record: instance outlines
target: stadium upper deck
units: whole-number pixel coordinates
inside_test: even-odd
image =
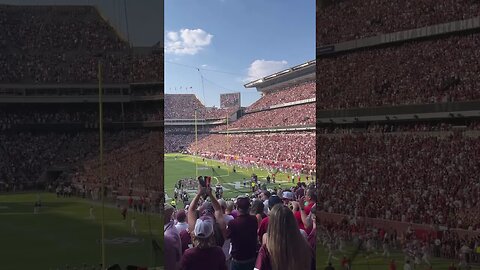
[[[478,1],[462,0],[410,0],[402,1],[380,0],[335,0],[321,2],[332,2],[317,10],[317,25],[322,26],[317,28],[317,46],[325,45],[388,33],[416,28],[470,18],[479,16],[479,11],[480,5]]]
[[[165,94],[165,119],[170,120],[176,119],[193,120],[196,118],[199,119],[224,119],[230,116],[238,110],[238,108],[220,108],[208,107],[204,106],[200,100],[193,94]],[[196,110],[196,116],[194,115]]]
[[[268,76],[246,85],[246,87],[254,86],[264,94],[260,99],[245,110],[247,113],[229,125],[228,130],[237,134],[227,134],[227,125],[217,126],[214,133],[202,138],[198,142],[198,147],[194,144],[189,144],[188,151],[217,159],[227,159],[234,156],[237,161],[249,163],[253,162],[261,166],[287,169],[306,172],[315,171],[315,133],[310,130],[314,130],[315,116],[315,61],[311,61],[294,68]],[[256,134],[243,134],[253,132]]]
[[[478,202],[479,185],[473,176],[478,169],[469,156],[479,150],[478,116],[478,84],[475,78],[479,71],[474,59],[478,59],[479,29],[478,19],[456,22],[478,16],[479,1],[365,1],[347,0],[334,2],[317,13],[317,41],[320,46],[334,44],[323,48],[317,57],[318,65],[317,73],[322,79],[318,80],[317,103],[320,110],[317,116],[317,151],[321,184],[320,189],[322,220],[330,214],[343,218],[350,216],[363,224],[365,216],[376,229],[395,229],[397,233],[406,235],[408,224],[414,223],[440,235],[424,241],[432,248],[434,238],[439,238],[444,246],[446,233],[455,233],[456,229],[464,229],[465,238],[450,246],[456,255],[464,243],[478,236]],[[414,28],[424,27],[420,37],[412,34]],[[363,39],[377,34],[378,38]],[[391,32],[405,31],[399,34]]]
[[[84,171],[83,165],[92,166],[98,159],[99,118],[98,107],[98,63],[102,63],[104,140],[105,152],[109,157],[106,174],[109,192],[115,190],[126,196],[132,189],[159,194],[163,189],[159,180],[163,173],[159,166],[163,135],[158,130],[163,124],[163,55],[158,48],[131,48],[105,20],[95,7],[87,6],[14,6],[0,5],[0,70],[0,181],[16,188],[38,188],[47,183],[75,182],[84,189],[98,187],[98,176]],[[111,166],[121,167],[126,171],[136,173],[127,175],[130,179],[126,180],[123,174],[110,170]],[[149,157],[147,161],[142,162],[144,157]]]
[[[95,7],[87,6],[16,6],[0,5],[0,22],[2,29],[0,36],[0,69],[4,72],[0,73],[0,83],[89,83],[97,81],[98,67],[98,62],[102,62],[104,82],[121,83],[153,81],[159,81],[163,72],[163,58],[161,53],[140,54],[134,53],[129,46],[102,17]]]

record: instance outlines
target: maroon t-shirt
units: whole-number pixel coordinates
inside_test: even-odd
[[[240,215],[235,219],[230,221],[228,226],[227,233],[227,238],[230,238],[232,247],[231,252],[232,258],[239,260],[246,260],[251,259],[256,257],[257,243],[257,232],[258,222],[255,216],[247,214],[248,215]]]
[[[268,227],[269,217],[267,216],[262,220],[258,229],[258,238],[261,243],[262,241],[263,233],[264,235],[267,231]]]
[[[226,259],[222,249],[217,246],[201,249],[196,247],[187,249],[184,254],[181,260],[181,270],[227,270]]]
[[[179,233],[180,237],[182,246],[182,254],[189,248],[188,245],[191,244],[192,244],[191,237],[191,235],[186,231],[188,230],[183,230]]]

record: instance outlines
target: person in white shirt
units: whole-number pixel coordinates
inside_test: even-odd
[[[187,217],[185,210],[181,209],[176,214],[176,218],[177,224],[176,222],[175,226],[178,232],[180,232],[187,229],[188,228],[188,224],[186,219]]]
[[[404,265],[403,269],[406,270],[413,270],[413,269],[410,264],[410,262],[411,261],[407,260]]]
[[[133,235],[136,235],[137,233],[136,225],[136,221],[135,217],[132,217],[131,224],[131,231]]]
[[[89,214],[90,219],[95,219],[94,210],[93,206],[90,206],[89,212],[90,216]]]

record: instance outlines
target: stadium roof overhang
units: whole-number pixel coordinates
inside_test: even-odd
[[[316,76],[316,60],[312,60],[307,62],[273,74],[267,76],[248,83],[243,86],[246,88],[256,88],[260,91],[268,91],[272,86],[277,87],[281,85],[295,84],[301,81],[311,80],[315,80]]]

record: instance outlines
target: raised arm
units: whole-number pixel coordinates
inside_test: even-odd
[[[192,201],[188,208],[188,212],[187,216],[188,220],[188,226],[189,232],[193,232],[195,227],[196,221],[196,208],[197,210],[199,200],[204,193],[204,189],[200,186],[199,185],[198,191],[196,195]]]
[[[211,201],[213,207],[215,211],[215,216],[217,224],[218,223],[224,237],[224,239],[227,239],[226,225],[225,222],[223,215],[223,211],[220,204],[219,203],[216,198],[212,193],[211,187],[206,189],[207,194]]]

